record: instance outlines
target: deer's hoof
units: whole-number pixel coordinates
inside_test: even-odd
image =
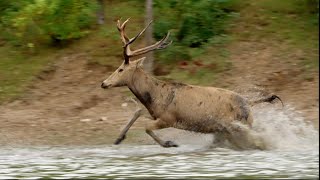
[[[114,143],[116,145],[120,144],[126,137],[126,135],[123,136],[118,138]]]
[[[166,141],[163,146],[164,147],[168,148],[169,147],[178,147],[178,145],[171,141]]]

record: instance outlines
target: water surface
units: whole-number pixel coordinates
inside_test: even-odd
[[[33,179],[38,178],[163,178],[167,179],[172,178],[202,179],[215,178],[304,178],[319,178],[319,152],[315,149],[306,149],[299,151],[255,151],[238,151],[220,148],[209,149],[187,145],[176,148],[165,149],[155,145],[134,146],[122,145],[120,146],[82,147],[54,147],[18,148],[6,148],[0,150],[0,179],[19,178],[29,178]]]
[[[13,179],[60,178],[64,179],[69,178],[134,178],[189,179],[236,178],[247,179],[252,178],[271,179],[275,178],[300,179],[319,179],[319,132],[309,124],[292,108],[288,106],[282,109],[272,108],[268,105],[267,108],[254,108],[254,114],[253,134],[263,138],[269,149],[264,151],[254,150],[238,151],[227,148],[212,148],[212,136],[187,136],[183,135],[176,137],[171,136],[162,138],[173,140],[179,144],[179,148],[163,148],[157,145],[143,145],[139,144],[114,146],[110,145],[98,146],[28,147],[0,147],[0,179]]]

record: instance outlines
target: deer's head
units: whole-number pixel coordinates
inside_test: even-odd
[[[166,36],[162,39],[154,44],[140,49],[135,50],[131,50],[130,48],[130,44],[132,44],[138,37],[142,35],[152,22],[152,21],[139,33],[134,37],[130,39],[127,36],[124,30],[125,30],[126,23],[130,20],[128,19],[125,21],[121,24],[119,19],[117,22],[117,29],[119,30],[123,44],[123,49],[124,61],[116,71],[110,75],[107,79],[102,82],[101,87],[106,89],[108,88],[115,87],[126,86],[131,79],[133,75],[133,74],[137,68],[142,68],[145,57],[139,59],[134,61],[130,61],[130,58],[140,55],[144,54],[151,51],[165,48],[173,42],[168,40],[170,33],[168,32]]]

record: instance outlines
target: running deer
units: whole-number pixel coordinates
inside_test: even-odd
[[[227,139],[238,147],[243,148],[254,146],[251,142],[247,142],[246,134],[241,126],[235,126],[234,122],[242,124],[247,127],[251,128],[253,121],[251,110],[251,106],[258,103],[267,102],[273,102],[273,100],[278,99],[282,102],[280,98],[275,95],[252,102],[247,100],[238,94],[229,90],[212,87],[207,87],[168,82],[157,79],[144,71],[143,68],[144,57],[134,61],[130,61],[130,58],[155,50],[163,49],[170,45],[172,41],[168,41],[170,33],[168,32],[164,38],[152,45],[137,50],[133,50],[129,47],[137,38],[141,36],[151,23],[151,22],[139,33],[134,37],[129,39],[125,32],[125,28],[129,18],[121,24],[120,20],[117,21],[117,29],[119,30],[123,44],[123,49],[124,61],[117,70],[101,83],[101,87],[105,89],[114,87],[127,86],[130,90],[146,108],[155,121],[146,127],[146,133],[152,137],[155,141],[163,147],[177,147],[178,145],[171,141],[164,141],[155,134],[153,130],[157,130],[171,127],[184,130],[202,133],[213,133],[218,141],[221,139]],[[125,138],[125,134],[139,115],[137,115],[130,121],[115,143],[118,144]]]

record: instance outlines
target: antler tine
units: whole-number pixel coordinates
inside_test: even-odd
[[[121,21],[121,17],[118,21],[117,19],[117,28],[120,33],[122,41],[123,41],[123,42],[125,46],[129,41],[129,39],[125,33],[125,28],[126,24],[129,20],[131,18],[129,18],[121,24],[120,19]]]
[[[117,20],[117,28],[120,32],[121,30],[121,23],[120,22],[122,18],[121,18]]]
[[[157,48],[155,49],[158,50],[164,49],[168,46],[171,45],[173,41],[172,40],[168,42],[165,42],[162,44]]]
[[[169,36],[170,36],[170,32],[168,32],[166,36],[159,41],[152,45],[133,51],[130,48],[130,44],[132,44],[136,39],[142,35],[151,24],[153,21],[151,20],[146,27],[139,32],[136,36],[130,39],[129,39],[125,33],[125,27],[130,18],[129,18],[121,24],[120,19],[117,22],[117,28],[120,33],[121,37],[122,42],[123,40],[124,47],[123,45],[124,50],[123,53],[125,61],[125,65],[129,63],[129,58],[135,56],[136,56],[147,53],[147,52],[155,50],[163,49],[170,45],[172,42],[173,41],[168,42]]]
[[[168,38],[169,40],[170,32],[168,32],[166,36],[159,41],[152,45],[148,46],[144,48],[133,51],[131,56],[135,56],[139,55],[144,54],[153,50],[158,50],[163,49],[170,45],[172,42],[173,41],[167,42]]]
[[[129,42],[127,43],[129,44],[133,43],[138,37],[140,37],[151,24],[153,21],[151,20],[146,27],[135,36],[136,37],[131,38]]]
[[[158,50],[163,49],[172,44],[173,41],[172,40],[168,42],[167,41],[170,35],[170,32],[168,32],[164,39],[160,41],[164,42],[160,44],[156,49]]]

